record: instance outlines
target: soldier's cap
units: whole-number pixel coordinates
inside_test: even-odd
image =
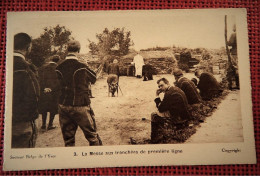
[[[173,71],[173,75],[176,76],[182,76],[183,74],[182,70],[180,69],[176,69]]]

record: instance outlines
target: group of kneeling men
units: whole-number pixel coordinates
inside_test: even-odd
[[[162,78],[157,81],[158,87],[156,91],[156,96],[155,101],[157,109],[158,107],[158,112],[154,112],[151,116],[152,126],[151,139],[153,143],[157,143],[156,138],[158,132],[156,129],[159,123],[164,119],[168,119],[173,124],[177,126],[180,125],[180,126],[187,125],[187,122],[192,119],[189,109],[190,106],[195,106],[200,103],[204,100],[207,101],[212,99],[221,95],[223,90],[221,88],[215,77],[210,73],[204,72],[201,70],[197,70],[194,75],[200,80],[197,85],[197,79],[194,78],[190,80],[183,76],[183,70],[177,69],[173,72],[176,82],[173,82],[175,86],[171,86],[169,82],[166,78]],[[162,100],[158,95],[163,92],[164,96]]]

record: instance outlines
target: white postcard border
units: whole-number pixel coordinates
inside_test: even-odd
[[[249,52],[247,25],[247,16],[246,9],[194,9],[192,10],[165,10],[143,11],[112,11],[84,12],[17,12],[21,15],[34,15],[39,18],[43,15],[50,15],[55,14],[73,16],[82,13],[89,13],[89,15],[111,13],[142,13],[145,15],[154,15],[163,11],[167,11],[167,13],[175,13],[178,15],[183,15],[195,13],[215,13],[218,15],[235,15],[236,19],[237,27],[239,68],[241,100],[241,108],[244,142],[238,143],[215,143],[193,144],[160,144],[138,145],[97,146],[75,147],[44,148],[22,149],[11,149],[11,120],[12,114],[11,110],[12,104],[12,80],[13,36],[14,34],[12,30],[13,24],[17,15],[16,13],[8,13],[7,18],[7,34],[6,81],[5,121],[4,150],[4,170],[34,170],[51,169],[74,168],[112,167],[149,166],[187,165],[211,165],[234,164],[252,164],[256,163],[256,159],[254,135],[251,90]],[[12,156],[24,156],[24,159],[11,159]],[[97,152],[97,155],[89,155],[91,152]],[[123,154],[114,154],[117,152],[123,151]],[[233,150],[233,152],[226,152],[229,150]],[[134,154],[135,150],[139,154]],[[114,155],[109,155],[110,151]]]

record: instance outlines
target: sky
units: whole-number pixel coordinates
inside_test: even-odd
[[[7,29],[13,35],[19,32],[26,32],[34,38],[38,38],[43,31],[43,27],[53,27],[58,24],[64,26],[72,32],[72,36],[81,43],[81,53],[86,53],[89,51],[88,47],[88,39],[97,42],[96,33],[102,33],[105,27],[111,30],[124,27],[126,30],[131,31],[131,38],[134,43],[133,49],[138,50],[157,46],[166,47],[176,46],[192,48],[202,47],[212,49],[217,49],[225,46],[224,31],[224,17],[225,13],[212,10],[152,10],[148,11],[96,11],[74,12],[22,12],[10,13],[7,20],[8,24]],[[228,33],[232,33],[232,27],[235,22],[235,18],[234,15],[228,15]]]

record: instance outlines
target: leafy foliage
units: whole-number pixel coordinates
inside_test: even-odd
[[[91,54],[95,54],[100,56],[103,57],[107,55],[112,55],[119,56],[126,55],[129,51],[129,47],[133,45],[133,42],[130,37],[131,37],[131,33],[130,31],[126,31],[125,28],[116,28],[111,31],[109,31],[106,27],[101,34],[96,34],[96,38],[98,39],[98,42],[96,43],[92,41],[89,40],[89,47]]]
[[[33,64],[34,64],[39,67],[46,62],[49,57],[55,54],[60,55],[62,59],[65,56],[66,52],[66,43],[72,39],[71,35],[71,31],[69,30],[64,26],[56,25],[58,26],[52,27],[46,27],[44,28],[44,32],[41,34],[39,38],[33,39],[32,44],[32,50],[30,54],[29,53],[29,58]]]

